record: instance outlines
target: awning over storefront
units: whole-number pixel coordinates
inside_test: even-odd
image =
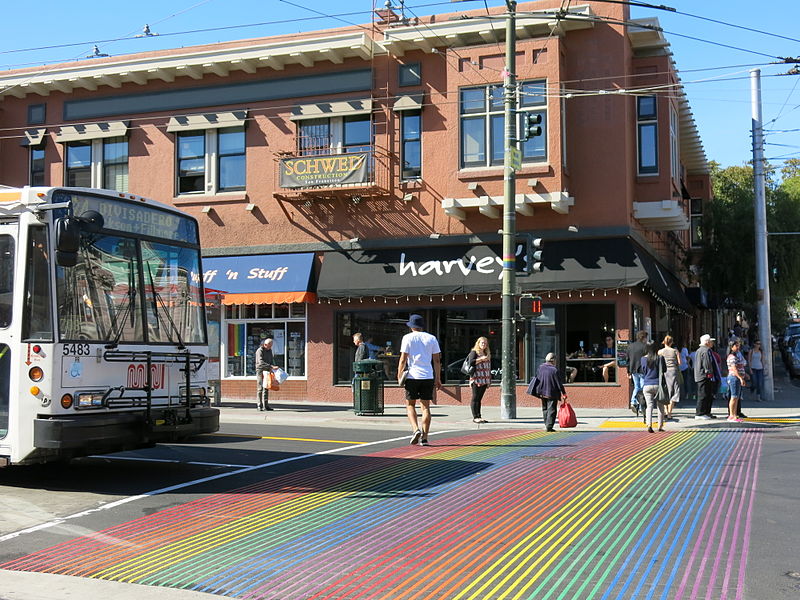
[[[393,297],[423,295],[427,296],[501,292],[502,264],[500,246],[474,245],[460,246],[411,247],[388,250],[325,253],[317,292],[320,298],[349,298],[369,296]],[[516,279],[522,290],[528,292],[589,290],[626,288],[642,285],[664,304],[688,312],[693,310],[678,279],[629,238],[610,238],[601,240],[547,241],[544,247],[544,272]],[[524,268],[524,249],[521,244],[517,249],[519,272]]]
[[[308,302],[316,302],[316,294],[311,291],[311,276],[314,257],[313,253],[212,257],[203,258],[204,284],[207,289],[223,293],[222,303],[226,305],[245,304]]]

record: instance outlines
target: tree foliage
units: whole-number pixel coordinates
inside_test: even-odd
[[[756,284],[754,206],[754,174],[751,166],[736,166],[723,169],[712,162],[712,184],[715,198],[704,207],[704,245],[701,261],[703,286],[711,293],[738,306],[753,308],[756,304]],[[800,235],[772,235],[767,237],[770,275],[771,311],[775,324],[784,321],[788,306],[796,304],[800,292]],[[768,169],[766,196],[767,212],[767,231],[771,233],[786,232],[800,232],[800,165],[785,165],[782,170],[783,180],[779,185],[774,179],[775,169]]]

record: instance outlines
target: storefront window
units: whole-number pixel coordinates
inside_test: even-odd
[[[291,309],[289,305],[255,305],[227,306],[225,312],[227,320],[224,330],[226,334],[224,343],[226,348],[224,370],[224,377],[255,376],[255,353],[261,341],[268,337],[273,339],[273,355],[275,364],[286,370],[289,375],[295,377],[305,377],[306,322],[304,317],[305,311]],[[288,318],[290,313],[301,318],[294,320],[288,320],[278,315],[283,315]]]
[[[337,383],[351,382],[353,375],[352,366],[355,350],[352,340],[352,335],[360,331],[369,350],[369,357],[384,361],[384,376],[387,381],[396,381],[400,344],[403,336],[411,330],[405,325],[411,313],[407,311],[397,312],[377,311],[339,312],[337,318],[337,332],[335,358]],[[430,320],[429,311],[418,311],[425,317],[429,332],[436,335],[436,330]]]
[[[563,305],[563,320],[561,327],[566,345],[562,350],[566,357],[563,364],[566,372],[566,381],[570,383],[611,383],[617,381],[614,344],[616,327],[615,320],[615,306],[610,304]]]
[[[451,384],[464,383],[467,379],[459,369],[478,337],[488,337],[492,357],[492,377],[499,382],[501,376],[501,308],[487,308],[467,308],[443,310],[408,309],[394,312],[374,311],[340,312],[337,316],[337,332],[335,356],[335,366],[336,382],[342,384],[351,381],[353,376],[352,365],[355,349],[352,340],[353,333],[360,332],[368,345],[371,357],[384,361],[384,376],[388,384],[396,381],[400,345],[402,338],[409,330],[406,324],[411,313],[423,314],[427,325],[427,331],[437,336],[441,350],[442,380]],[[527,378],[527,372],[520,378],[520,357],[524,357],[525,327],[521,323],[517,327],[517,381]]]

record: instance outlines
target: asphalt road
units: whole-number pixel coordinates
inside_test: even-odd
[[[0,469],[0,568],[63,574],[194,590],[235,597],[305,599],[313,597],[426,598],[563,598],[747,598],[769,600],[800,597],[800,565],[795,545],[800,536],[800,437],[798,428],[679,431],[662,434],[599,431],[546,434],[539,430],[468,430],[432,435],[430,448],[408,446],[406,432],[368,428],[271,427],[227,423],[220,433],[136,452],[76,460],[67,466]]]

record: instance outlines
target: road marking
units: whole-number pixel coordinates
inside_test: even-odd
[[[630,427],[637,428],[645,428],[648,426],[640,420],[636,421],[622,420],[609,420],[600,424],[599,427],[608,428],[626,428]]]
[[[0,537],[0,543],[28,533],[32,533],[60,525],[68,521],[113,508],[138,500],[170,492],[200,484],[248,472],[319,456],[333,454],[357,448],[369,446],[408,440],[408,434],[404,436],[363,443],[290,457],[256,465],[245,467],[238,470],[206,477],[162,488],[134,496],[131,496],[93,508],[14,532]],[[456,430],[435,432],[437,434],[451,433]]]
[[[184,461],[176,459],[162,459],[142,457],[132,457],[105,455],[91,455],[86,458],[92,458],[106,460],[121,460],[145,462],[170,463],[173,464],[187,464],[205,466],[209,466],[235,468],[244,468],[253,465],[208,462],[198,461]]]
[[[260,436],[245,434],[236,434],[217,433],[213,434],[209,434],[203,437],[242,437],[256,439],[294,441],[299,441],[325,443],[341,443],[355,445],[363,445],[367,442],[354,441],[334,440],[307,438],[287,437],[265,436]]]

